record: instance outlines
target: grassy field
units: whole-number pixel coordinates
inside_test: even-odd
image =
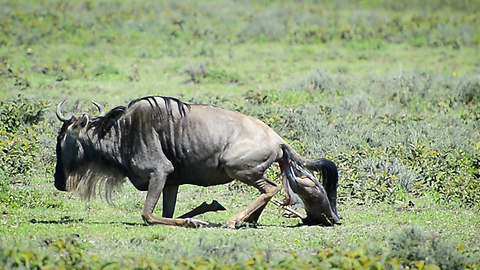
[[[254,1],[134,1],[29,1],[0,1],[0,268],[109,268],[262,268],[305,269],[309,268],[398,269],[405,267],[424,269],[480,269],[480,195],[480,33],[479,4],[474,1],[328,1],[324,2]],[[228,211],[205,214],[199,217],[217,226],[197,230],[144,225],[140,216],[145,193],[136,191],[128,182],[110,205],[100,198],[86,203],[72,195],[58,192],[53,186],[56,134],[60,126],[54,112],[55,104],[68,97],[65,109],[77,113],[88,111],[95,114],[92,99],[109,109],[145,95],[175,96],[187,102],[214,104],[260,118],[290,143],[299,153],[310,158],[327,157],[339,165],[339,210],[343,224],[332,228],[297,226],[299,221],[282,217],[283,211],[269,204],[257,225],[246,224],[237,230],[220,229],[220,225],[256,198],[257,191],[237,183],[208,188],[181,186],[176,213],[181,215],[204,201],[218,200]],[[267,175],[279,183],[279,168],[272,168]],[[275,197],[282,200],[283,192]]]

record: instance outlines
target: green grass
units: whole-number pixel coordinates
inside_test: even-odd
[[[147,94],[158,94],[185,97],[200,96],[206,93],[215,93],[223,95],[240,94],[248,90],[278,89],[299,77],[303,77],[314,69],[320,67],[332,72],[341,72],[345,76],[356,79],[359,85],[363,77],[375,77],[388,76],[406,70],[419,70],[441,74],[446,77],[456,75],[459,80],[468,76],[478,67],[478,58],[472,57],[478,49],[466,48],[459,52],[444,48],[433,49],[429,48],[413,48],[400,45],[389,45],[387,49],[380,50],[347,48],[340,42],[324,45],[286,45],[277,43],[245,45],[239,45],[233,50],[221,45],[215,47],[219,57],[210,58],[198,57],[174,57],[164,56],[158,59],[146,59],[118,54],[99,56],[95,53],[106,50],[102,46],[88,49],[88,55],[77,56],[83,63],[83,69],[75,71],[63,52],[77,51],[77,46],[65,46],[58,48],[53,44],[52,53],[58,53],[60,58],[50,55],[29,57],[23,48],[5,51],[3,55],[15,55],[3,69],[10,69],[20,77],[28,81],[29,87],[25,88],[15,84],[19,81],[13,74],[3,80],[4,89],[2,93],[3,99],[21,94],[26,97],[39,96],[56,102],[66,96],[116,104]],[[204,63],[210,70],[222,70],[229,74],[238,75],[238,81],[231,82],[215,81],[204,84],[189,84],[189,76],[182,71],[187,67]],[[359,60],[356,54],[368,54],[368,59]],[[45,67],[53,71],[46,74],[40,73]],[[230,52],[232,57],[226,57]],[[50,62],[53,57],[55,62]]]
[[[312,1],[297,3],[281,1],[211,1],[199,3],[190,0],[161,2],[146,0],[132,2],[112,0],[104,1],[30,1],[0,2],[0,162],[0,246],[19,249],[0,259],[0,263],[32,252],[43,267],[49,264],[100,267],[109,261],[130,268],[162,263],[169,259],[180,268],[188,268],[188,263],[214,265],[265,267],[268,263],[275,268],[345,267],[351,259],[365,267],[368,260],[382,264],[378,269],[406,266],[421,268],[434,262],[423,259],[407,261],[394,257],[391,248],[401,237],[435,242],[453,257],[468,262],[473,269],[480,249],[479,229],[480,141],[479,125],[480,97],[480,22],[474,1],[367,1],[327,1],[320,5]],[[85,111],[96,113],[90,101],[95,100],[110,109],[138,97],[157,94],[177,97],[192,103],[208,103],[236,110],[263,120],[308,158],[327,157],[336,162],[340,171],[339,210],[343,225],[332,227],[297,227],[298,220],[286,219],[276,207],[268,205],[257,226],[246,225],[236,231],[214,228],[190,229],[143,225],[140,215],[145,194],[137,191],[127,182],[122,193],[116,194],[113,206],[100,199],[84,203],[72,195],[56,191],[53,186],[55,136],[59,126],[54,110],[55,104],[68,97],[65,109],[77,113]],[[255,199],[258,191],[236,184],[209,188],[181,186],[176,214],[181,214],[206,201],[217,200],[228,209],[224,212],[206,214],[198,218],[220,225]],[[432,258],[442,257],[441,252],[433,246],[420,251]],[[23,117],[37,110],[40,118],[26,123]],[[61,257],[66,250],[78,259]],[[279,172],[275,169],[267,174],[273,179]],[[410,227],[419,230],[407,237]]]
[[[393,233],[404,227],[414,227],[452,241],[454,245],[462,244],[469,248],[478,248],[479,238],[476,226],[480,221],[476,210],[464,209],[437,204],[426,198],[412,198],[414,207],[402,202],[390,205],[379,204],[371,205],[343,204],[339,206],[342,225],[331,227],[296,227],[298,220],[282,218],[280,210],[272,205],[267,207],[258,225],[254,227],[245,226],[237,230],[224,229],[217,227],[212,228],[194,229],[156,226],[145,226],[141,220],[140,214],[145,193],[139,192],[128,186],[116,198],[113,206],[99,200],[84,203],[68,194],[58,194],[51,185],[40,182],[46,180],[42,178],[32,183],[32,189],[41,190],[40,194],[48,194],[48,200],[62,201],[64,205],[57,207],[24,207],[4,209],[2,215],[3,235],[0,239],[5,246],[28,246],[35,249],[46,250],[47,244],[59,237],[75,236],[83,252],[88,255],[97,255],[104,260],[117,260],[122,258],[156,254],[166,256],[171,260],[184,259],[193,259],[195,256],[221,258],[225,256],[233,262],[252,257],[256,249],[265,251],[274,261],[286,256],[292,251],[303,257],[314,255],[320,250],[328,249],[341,250],[368,244],[372,249],[386,249],[385,242]],[[178,201],[177,213],[185,212],[206,200],[217,199],[229,210],[224,212],[204,214],[198,218],[220,225],[230,216],[244,208],[254,197],[254,191],[242,192],[232,195],[226,185],[207,189],[188,186],[181,188]],[[243,253],[234,255],[228,252]]]

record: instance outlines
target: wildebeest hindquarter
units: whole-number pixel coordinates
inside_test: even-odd
[[[207,186],[227,183],[236,179],[256,188],[261,192],[260,196],[245,209],[226,221],[227,227],[237,227],[243,222],[256,222],[268,202],[279,190],[280,186],[264,177],[265,170],[274,162],[279,162],[288,168],[292,160],[308,168],[315,163],[296,154],[292,148],[270,128],[258,119],[217,107],[204,105],[188,105],[174,98],[162,97],[145,97],[133,101],[126,107],[120,106],[113,109],[105,115],[95,116],[83,114],[77,117],[70,114],[65,118],[61,112],[62,101],[57,108],[57,116],[64,123],[57,138],[57,163],[55,177],[55,186],[60,190],[76,191],[84,197],[90,197],[95,190],[94,186],[99,182],[104,183],[107,192],[120,183],[127,177],[137,189],[147,191],[142,217],[146,223],[196,227],[205,223],[197,220],[173,218],[177,194],[179,185],[188,184]],[[163,209],[162,217],[153,216],[153,212],[163,192]],[[284,154],[287,148],[289,156]],[[284,179],[289,174],[283,173]],[[322,169],[314,166],[314,170]]]

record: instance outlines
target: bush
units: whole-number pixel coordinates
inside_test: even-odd
[[[0,173],[7,177],[20,176],[25,176],[29,174],[36,161],[36,157],[39,146],[38,140],[39,136],[38,131],[42,128],[37,126],[43,118],[47,105],[46,101],[30,101],[23,99],[8,101],[0,101],[0,158]]]
[[[30,101],[25,99],[17,98],[19,99],[8,101],[0,101],[0,129],[8,133],[17,133],[22,127],[26,125],[31,126],[39,123],[43,118],[47,105],[47,101]]]
[[[186,82],[192,82],[197,84],[204,83],[238,83],[240,79],[236,73],[230,73],[224,70],[220,69],[216,69],[208,68],[204,62],[199,64],[195,64],[187,66],[183,69],[182,73],[187,74],[189,78],[188,78]]]
[[[34,165],[38,147],[38,138],[36,132],[30,127],[26,127],[20,132],[15,134],[0,130],[0,149],[2,149],[0,156],[0,173],[7,177],[20,176],[27,176]]]
[[[480,74],[477,74],[473,79],[467,80],[462,82],[459,86],[458,93],[458,97],[459,101],[464,103],[467,104],[473,103],[474,104],[480,104]]]
[[[102,264],[96,259],[87,258],[81,249],[78,242],[74,236],[70,236],[65,238],[58,238],[53,241],[48,241],[48,247],[54,255],[32,250],[31,248],[7,247],[0,246],[0,265],[6,269],[88,269],[99,268]]]
[[[466,104],[464,99],[456,98],[457,89],[471,89],[467,93],[474,93],[475,87],[466,88],[453,77],[447,78],[423,72],[404,71],[385,78],[373,78],[357,88],[339,74],[317,68],[301,79],[293,79],[279,89],[258,92],[250,91],[245,94],[245,104],[234,104],[230,107],[263,120],[301,153],[311,158],[326,157],[332,159],[339,167],[340,177],[338,197],[340,201],[354,201],[361,204],[366,203],[405,201],[411,196],[426,194],[438,201],[474,207],[480,203],[480,197],[476,191],[480,183],[480,137],[478,133],[479,105],[473,102]],[[476,78],[474,73],[465,80],[471,85],[475,85]]]
[[[473,258],[470,254],[465,253],[461,244],[457,247],[452,243],[437,236],[425,232],[415,227],[407,227],[395,233],[387,240],[388,246],[388,256],[399,259],[405,263],[423,261],[427,264],[433,264],[437,265],[442,269],[465,269],[467,265],[477,263],[480,261],[480,256],[477,254],[473,254]],[[415,264],[409,264],[414,268]]]
[[[32,175],[35,168],[39,168],[43,171],[49,171],[53,166],[53,160],[44,157],[45,153],[43,149],[48,147],[41,145],[40,139],[48,133],[49,127],[43,122],[47,104],[45,101],[34,101],[18,98],[19,99],[8,101],[0,101],[0,202],[9,207],[36,207],[40,206],[53,207],[58,207],[64,204],[54,198],[56,197],[38,190],[33,190],[25,187],[26,181]],[[40,163],[43,167],[38,167]]]
[[[345,250],[319,250],[316,255],[309,258],[298,256],[293,252],[279,260],[272,260],[262,251],[254,250],[253,255],[241,259],[227,260],[229,254],[217,254],[221,257],[212,257],[207,254],[191,258],[168,259],[148,256],[125,258],[113,261],[104,261],[97,255],[86,256],[77,235],[45,241],[50,252],[46,253],[29,248],[11,247],[0,246],[0,265],[7,269],[15,268],[42,269],[162,269],[316,269],[405,269],[407,265],[413,269],[475,269],[480,266],[478,262],[478,256],[470,252],[463,251],[463,247],[456,248],[446,244],[446,242],[429,236],[419,230],[408,228],[400,232],[389,239],[389,247],[399,250],[386,254],[372,255],[368,246],[359,247]],[[240,250],[232,250],[233,254]]]

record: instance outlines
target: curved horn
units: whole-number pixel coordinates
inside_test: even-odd
[[[62,115],[61,108],[62,106],[66,100],[65,98],[63,101],[59,103],[56,109],[56,115],[59,120],[63,122],[66,122],[71,120],[73,116],[73,114],[72,113],[68,113],[66,117]]]
[[[92,101],[93,105],[97,107],[99,111],[99,116],[101,117],[105,116],[105,114],[103,106],[98,103],[94,101]]]

